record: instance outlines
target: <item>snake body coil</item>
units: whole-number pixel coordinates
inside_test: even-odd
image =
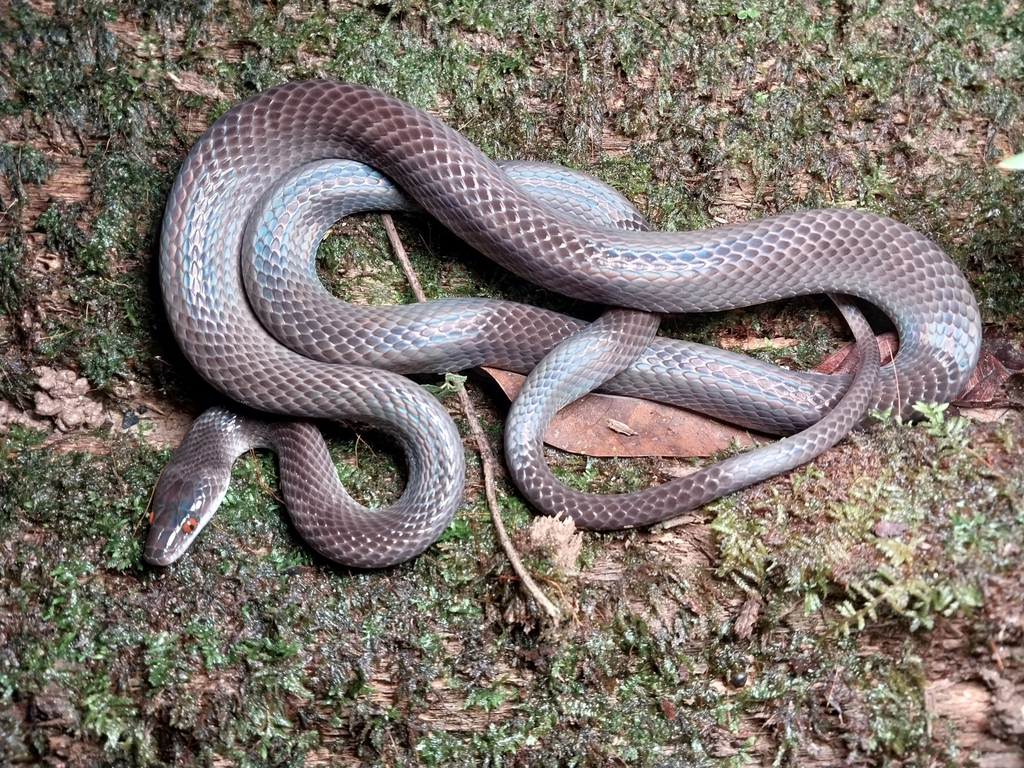
[[[468,243],[519,275],[569,296],[647,312],[713,311],[810,293],[852,294],[881,308],[895,323],[902,342],[897,359],[878,374],[861,372],[843,403],[806,443],[818,450],[838,440],[868,406],[904,408],[916,400],[945,401],[954,396],[973,369],[979,353],[980,319],[971,290],[955,265],[929,240],[897,222],[869,213],[833,209],[795,213],[720,229],[686,233],[632,231],[589,222],[532,196],[454,130],[408,104],[363,86],[319,81],[280,85],[239,104],[219,119],[196,144],[178,174],[166,209],[161,244],[161,287],[171,326],[187,358],[210,383],[238,402],[264,412],[302,418],[342,418],[382,427],[395,435],[409,458],[407,489],[395,507],[379,512],[349,508],[314,428],[305,423],[263,425],[217,410],[196,424],[159,483],[146,559],[163,565],[179,557],[219,503],[224,488],[201,470],[250,441],[279,449],[286,504],[301,533],[323,555],[355,566],[376,567],[402,561],[422,551],[440,535],[461,499],[464,469],[460,438],[450,419],[434,398],[396,373],[361,366],[360,345],[374,347],[369,357],[388,357],[379,324],[368,323],[355,348],[341,354],[346,365],[305,356],[285,347],[261,325],[244,294],[239,261],[247,217],[280,181],[323,159],[346,159],[372,166]],[[669,341],[651,338],[656,322],[620,309],[598,326],[634,347],[633,352],[596,361],[609,388],[635,392],[699,390],[705,402],[725,391],[723,411],[802,413],[772,430],[799,429],[837,403],[848,380],[791,406],[812,378],[779,374],[781,393],[762,399],[756,375],[772,384],[775,375],[762,369],[750,380],[738,357],[700,352],[690,359]],[[536,441],[554,387],[557,402],[578,386],[569,360],[540,370],[532,386],[544,402],[516,418],[505,448],[527,467],[513,470],[533,501],[568,509],[584,524],[604,528],[650,523],[808,459],[806,450],[775,449],[787,460],[738,459],[711,479],[690,481],[691,490],[659,491],[656,508],[643,504],[624,519],[618,501],[602,507],[600,499],[567,497],[543,471]],[[406,372],[480,365],[490,345],[529,347],[527,369],[557,342],[580,332],[580,323],[537,311],[516,312],[515,325],[492,328],[492,340],[467,360],[422,362],[416,354],[428,346],[404,339],[421,321],[400,326],[398,337],[408,350],[392,368]],[[288,316],[282,331],[331,348],[338,342]],[[267,277],[256,277],[256,292],[295,306]],[[735,380],[722,384],[718,370],[730,371]]]

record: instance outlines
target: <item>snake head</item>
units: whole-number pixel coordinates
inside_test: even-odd
[[[250,446],[251,442],[239,436],[242,418],[224,408],[212,408],[193,423],[181,444],[162,473],[155,489],[149,521],[151,526],[145,548],[144,559],[152,565],[168,566],[182,556],[219,507],[228,489],[231,466],[236,457]]]
[[[226,490],[226,484],[218,483],[216,478],[202,476],[184,477],[177,473],[168,473],[166,469],[154,493],[153,506],[149,518],[151,526],[146,543],[144,559],[152,565],[167,566],[180,558],[188,548],[219,506]],[[224,485],[224,489],[218,489],[217,485]],[[170,464],[167,469],[174,469]]]

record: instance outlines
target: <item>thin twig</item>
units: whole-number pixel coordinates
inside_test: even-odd
[[[522,563],[508,535],[501,518],[494,479],[497,462],[490,445],[487,440],[468,394],[463,386],[457,393],[460,405],[468,422],[481,459],[485,493],[489,509],[501,546],[525,590],[533,597],[557,627],[561,617],[559,609],[551,602],[537,585]],[[426,298],[401,242],[391,216],[383,213],[382,218],[389,240],[417,301],[422,303]]]
[[[993,638],[989,638],[989,647],[997,666],[1000,671],[1005,671],[1005,668],[997,646]]]

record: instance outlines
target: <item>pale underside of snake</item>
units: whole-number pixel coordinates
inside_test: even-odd
[[[873,407],[904,413],[915,401],[947,401],[957,393],[977,363],[982,325],[972,291],[954,263],[928,239],[902,224],[865,211],[809,210],[718,229],[683,233],[654,233],[626,202],[587,176],[540,166],[502,169],[444,123],[399,100],[363,86],[315,80],[278,86],[236,106],[218,120],[195,145],[178,174],[166,209],[161,242],[161,286],[170,324],[187,358],[211,385],[248,408],[295,419],[262,421],[216,408],[197,420],[158,482],[146,559],[163,566],[186,550],[223,498],[231,461],[252,444],[278,451],[284,499],[298,531],[322,555],[354,567],[382,567],[412,558],[440,537],[463,497],[464,462],[459,434],[439,401],[400,373],[454,370],[486,364],[530,373],[506,423],[506,460],[523,495],[543,513],[571,515],[583,528],[608,529],[650,524],[805,462],[834,444]],[[524,278],[568,296],[614,306],[592,325],[534,308],[486,299],[451,300],[397,308],[356,308],[334,320],[335,307],[315,285],[309,254],[334,216],[369,208],[406,207],[411,199],[476,249]],[[804,432],[640,493],[602,496],[574,491],[555,479],[543,460],[542,435],[555,410],[595,387],[675,403],[772,433]],[[735,355],[657,337],[658,313],[714,311],[820,292],[855,296],[883,310],[901,335],[896,361],[880,369],[870,329],[848,299],[836,297],[866,359],[854,380],[782,371]],[[344,419],[388,430],[407,455],[408,475],[403,497],[384,511],[360,508],[342,489],[318,431],[306,419]],[[347,176],[363,177],[359,191],[329,192]],[[254,267],[241,276],[242,242],[249,242]],[[284,257],[301,240],[307,254]]]

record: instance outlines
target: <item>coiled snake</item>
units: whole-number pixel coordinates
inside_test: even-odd
[[[274,87],[232,108],[211,126],[189,153],[171,191],[161,234],[160,283],[171,327],[189,362],[216,388],[250,409],[301,419],[263,422],[218,407],[197,420],[157,484],[146,560],[167,565],[183,553],[224,497],[231,460],[253,444],[277,449],[286,504],[300,534],[323,555],[355,567],[382,567],[414,557],[439,537],[462,499],[464,464],[460,436],[440,402],[399,373],[453,370],[487,364],[532,372],[508,419],[505,451],[517,484],[540,511],[569,514],[585,527],[608,529],[653,523],[808,460],[839,440],[872,407],[902,412],[916,400],[947,401],[957,393],[978,361],[981,324],[973,293],[954,263],[929,240],[906,226],[872,213],[843,210],[805,211],[702,232],[654,233],[626,202],[589,176],[538,165],[501,168],[446,124],[397,99],[361,85],[312,80]],[[312,267],[286,265],[290,240],[315,244],[337,212],[408,205],[408,197],[475,248],[517,274],[566,295],[616,307],[592,325],[522,305],[479,298],[396,308],[359,308],[337,320],[327,320],[326,300],[307,289]],[[548,419],[559,406],[594,387],[681,404],[765,431],[802,433],[641,493],[594,497],[563,487],[545,466],[540,442]],[[810,293],[850,294],[877,306],[891,318],[901,337],[897,359],[879,370],[870,330],[847,299],[837,298],[868,360],[854,380],[783,371],[737,355],[655,337],[659,313],[715,311]],[[312,418],[344,419],[381,427],[393,434],[407,454],[408,478],[403,496],[388,510],[364,510],[342,490]],[[245,240],[254,252],[244,278],[238,264]],[[358,180],[337,198],[330,191],[348,177]],[[270,315],[264,326],[253,307]]]

